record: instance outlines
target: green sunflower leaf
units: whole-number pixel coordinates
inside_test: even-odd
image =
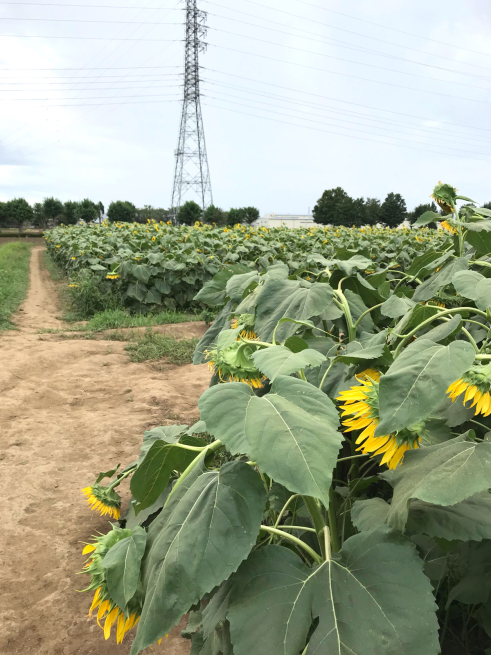
[[[280,319],[287,318],[298,320],[309,319],[322,313],[331,303],[333,296],[333,290],[328,284],[322,283],[310,284],[304,281],[279,279],[268,279],[261,292],[256,316],[255,331],[263,341],[269,341]],[[277,341],[283,341],[296,332],[297,326],[293,323],[283,323],[278,327],[275,337]]]
[[[173,444],[169,444],[157,439],[151,446],[143,461],[138,467],[131,479],[130,488],[133,497],[138,501],[134,508],[136,515],[142,510],[153,505],[167,486],[173,470],[184,471],[200,452],[198,451],[191,451]]]
[[[437,505],[449,506],[459,503],[470,497],[491,487],[491,444],[466,440],[466,435],[438,445],[407,451],[403,462],[396,471],[381,472],[380,476],[391,484],[394,489],[394,493],[387,520],[390,526],[403,530],[407,520],[409,500],[415,498]]]
[[[207,470],[202,460],[176,490],[161,513],[149,528],[147,550],[143,571],[145,602],[131,654],[135,655],[168,633],[191,607],[230,576],[247,556],[255,543],[260,527],[266,496],[260,477],[251,467],[240,461],[228,462],[218,470]]]
[[[119,541],[111,547],[102,561],[102,565],[106,570],[106,579],[110,596],[120,609],[124,609],[126,605],[135,594],[140,577],[140,566],[145,550],[147,534],[143,528],[135,527],[132,531],[130,536]]]
[[[195,365],[204,363],[206,360],[206,350],[212,350],[217,340],[219,334],[228,322],[228,318],[232,310],[233,304],[230,300],[222,310],[197,345],[193,357],[193,364]]]
[[[229,383],[209,388],[201,397],[198,404],[203,419],[210,433],[223,442],[232,454],[247,453],[266,474],[293,492],[313,496],[322,500],[325,505],[329,505],[329,489],[332,479],[332,473],[343,438],[338,430],[339,420],[334,404],[323,392],[303,380],[280,376],[274,380],[270,393],[258,398],[247,384],[239,383]]]
[[[423,564],[417,555],[414,545],[397,531],[383,527],[351,537],[344,543],[342,551],[333,559],[314,569],[308,568],[294,552],[280,546],[269,546],[251,554],[235,576],[235,587],[228,615],[235,655],[287,655],[333,653],[372,655],[436,655],[440,652],[438,640],[438,625],[435,614],[435,605],[430,583],[422,571]]]
[[[460,257],[462,258],[453,259],[442,267],[438,272],[434,274],[418,286],[412,298],[413,301],[420,302],[430,300],[439,290],[452,282],[453,277],[458,271],[467,270],[468,268],[468,262],[466,258]]]
[[[374,436],[386,435],[405,427],[409,427],[430,416],[443,401],[449,385],[461,377],[472,365],[476,353],[469,343],[462,341],[454,341],[447,346],[439,345],[423,337],[418,339],[405,349],[390,367],[386,374],[381,378],[379,388],[379,411],[380,421]]]
[[[327,359],[324,355],[316,350],[310,349],[303,350],[297,353],[293,353],[288,347],[279,345],[257,351],[251,356],[257,368],[273,382],[279,376],[287,376],[300,370],[307,367],[316,367],[321,365]]]

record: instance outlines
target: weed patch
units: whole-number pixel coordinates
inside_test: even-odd
[[[18,307],[25,298],[29,281],[29,267],[31,244],[19,242],[8,243],[0,247],[0,330],[11,329],[13,326],[9,319],[11,315]]]

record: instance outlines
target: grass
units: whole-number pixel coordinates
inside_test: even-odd
[[[84,329],[98,331],[109,329],[116,329],[138,327],[149,327],[159,325],[196,321],[202,320],[199,315],[170,311],[163,311],[153,314],[131,314],[124,310],[116,309],[114,310],[106,310],[97,314],[88,321]]]
[[[5,244],[0,247],[0,330],[11,329],[14,327],[9,319],[11,315],[18,307],[24,299],[26,295],[29,282],[29,267],[31,244],[19,242],[15,242]]]
[[[165,358],[170,364],[183,365],[192,363],[193,353],[198,343],[199,339],[195,338],[178,340],[173,337],[167,336],[147,330],[144,336],[138,338],[124,347],[128,353],[132,362],[155,361]]]

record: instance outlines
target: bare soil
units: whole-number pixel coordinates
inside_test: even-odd
[[[128,634],[123,645],[116,646],[115,632],[107,642],[95,621],[86,617],[90,602],[89,594],[78,593],[88,584],[88,577],[80,574],[85,558],[81,553],[83,545],[94,533],[108,531],[108,521],[89,509],[79,490],[93,482],[97,473],[115,464],[132,462],[139,451],[143,431],[153,426],[177,423],[191,424],[198,418],[197,401],[210,382],[207,367],[138,364],[129,362],[123,342],[63,340],[54,335],[39,335],[40,328],[61,328],[65,325],[58,319],[54,285],[39,265],[44,248],[35,246],[32,250],[30,287],[26,301],[13,318],[18,330],[0,333],[0,490],[2,501],[0,508],[0,654],[5,655],[128,655],[133,635]],[[188,655],[190,642],[179,637],[181,627],[173,630],[169,638],[153,650],[170,655]],[[204,324],[184,323],[166,328],[176,336],[199,336],[207,329]],[[126,486],[123,495],[129,498]]]

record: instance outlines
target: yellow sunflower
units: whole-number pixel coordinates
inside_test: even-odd
[[[252,326],[244,325],[242,330],[239,333],[239,338],[242,338],[250,340],[257,340],[258,337],[254,330]],[[241,323],[244,322],[240,320],[241,316],[240,318],[234,318],[231,322],[231,329],[237,329]]]
[[[403,459],[405,452],[410,449],[418,448],[420,443],[419,437],[409,439],[396,433],[375,437],[375,432],[379,422],[378,380],[380,379],[380,373],[372,369],[368,369],[357,376],[361,384],[339,394],[337,400],[345,404],[340,407],[343,417],[351,417],[343,421],[346,431],[362,430],[356,440],[356,444],[361,444],[357,449],[370,456],[383,455],[381,464],[386,464],[391,469],[395,469]]]
[[[452,234],[456,234],[456,230],[451,226],[449,222],[445,220],[440,223],[440,227],[449,232]]]
[[[469,407],[476,407],[476,415],[481,413],[485,416],[491,415],[491,365],[483,366],[480,365],[474,366],[459,379],[450,385],[447,391],[453,403],[459,395],[465,392],[463,402],[473,401]]]
[[[121,499],[117,493],[111,487],[104,487],[98,484],[82,489],[82,493],[87,497],[87,501],[93,511],[98,511],[101,516],[108,514],[111,518],[118,519],[120,518]]]

